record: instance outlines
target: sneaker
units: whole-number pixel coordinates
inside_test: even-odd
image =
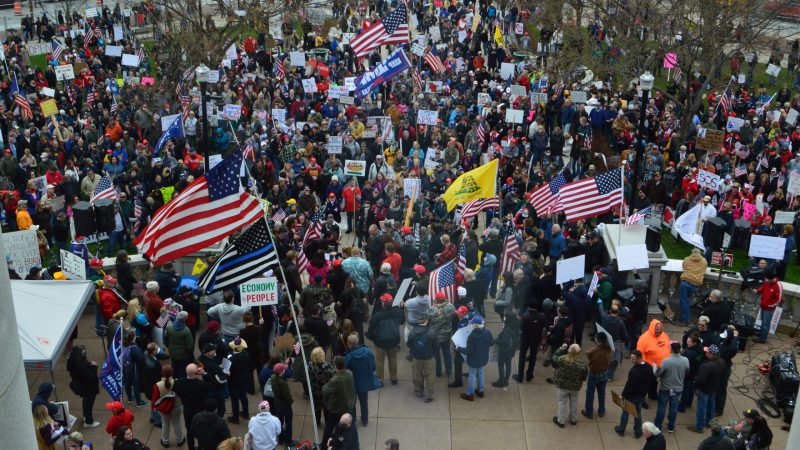
[[[498,388],[502,388],[504,385],[503,383],[498,380],[498,381],[493,382],[490,384],[494,387]]]
[[[534,375],[532,374],[530,374],[526,376],[526,381],[529,382],[534,378]]]
[[[459,396],[463,399],[469,401],[474,401],[474,397],[473,395],[469,395],[465,393],[463,393]]]
[[[86,428],[96,428],[100,426],[101,424],[99,421],[89,422],[84,421],[83,427]]]
[[[559,422],[557,417],[555,415],[552,419],[553,421],[558,427],[563,428],[565,427],[565,425]]]
[[[586,411],[582,409],[580,412],[583,416],[589,419],[593,419],[593,414],[587,414]]]
[[[170,445],[169,441],[160,440],[161,445],[166,448],[169,448],[170,446]]]
[[[520,383],[522,383],[522,377],[516,376],[518,375],[513,375],[511,378],[517,382]]]
[[[700,429],[693,425],[691,425],[687,426],[688,431],[689,430],[696,433],[702,433],[705,431],[702,429]]]

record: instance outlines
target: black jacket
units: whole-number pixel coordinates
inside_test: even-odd
[[[191,429],[192,435],[198,440],[198,450],[216,450],[219,444],[230,436],[230,431],[224,419],[216,414],[216,412],[203,411],[192,418],[191,425]]]
[[[215,386],[209,383],[199,379],[179,379],[175,381],[173,389],[180,398],[184,408],[184,417],[191,417],[203,411],[206,399],[208,394]]]
[[[666,450],[666,441],[662,433],[657,435],[653,435],[647,438],[646,442],[642,450]]]
[[[359,450],[359,440],[356,426],[353,422],[350,427],[344,428],[337,424],[331,435],[331,445],[333,449],[352,450]]]
[[[730,323],[731,318],[731,314],[733,310],[732,303],[723,300],[715,303],[709,302],[702,312],[702,315],[708,316],[710,321],[709,325],[709,329],[716,332],[719,332],[724,324]]]
[[[522,315],[520,322],[520,341],[534,345],[538,345],[541,340],[546,324],[544,313],[529,309]]]
[[[695,388],[707,395],[715,393],[717,391],[725,369],[725,362],[720,358],[716,358],[714,359],[707,360],[700,365],[700,366],[695,377]]]
[[[95,365],[92,365],[87,359],[82,359],[79,361],[73,360],[68,361],[67,368],[73,381],[75,381],[83,386],[83,395],[95,395],[99,394],[99,384],[97,372],[99,368]]]
[[[384,349],[388,349],[397,346],[400,342],[400,335],[399,326],[403,319],[403,312],[397,307],[384,308],[375,306],[369,322],[369,326],[366,337],[374,342],[377,347]]]
[[[634,402],[644,400],[653,377],[653,370],[651,365],[645,362],[631,367],[628,374],[628,378],[622,393],[622,397],[627,400]]]

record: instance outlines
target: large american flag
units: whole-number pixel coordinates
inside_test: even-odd
[[[51,43],[51,47],[53,60],[57,61],[61,56],[65,50],[65,47],[56,39],[52,39]]]
[[[518,244],[516,235],[512,229],[506,236],[500,269],[500,273],[502,274],[506,272],[513,271],[514,264],[520,259],[520,248]]]
[[[558,203],[552,207],[550,212],[564,211],[568,221],[576,221],[595,216],[607,212],[613,207],[621,205],[623,201],[623,194],[621,169],[614,169],[593,177],[573,182],[566,185],[560,190]]]
[[[538,216],[542,217],[550,213],[550,209],[558,200],[560,190],[566,185],[566,179],[563,172],[561,172],[548,183],[541,186],[531,193],[530,202]]]
[[[732,108],[732,93],[729,87],[726,89],[719,102],[719,105],[723,112],[726,113]]]
[[[488,209],[499,208],[499,200],[496,196],[491,198],[477,199],[465,203],[461,212],[461,221],[468,221],[477,216],[482,211]]]
[[[409,34],[407,18],[407,9],[402,1],[397,9],[384,18],[378,20],[370,27],[351,40],[350,45],[358,59],[367,55],[380,45],[399,44],[409,43]]]
[[[636,211],[627,218],[625,222],[625,226],[631,226],[637,224],[645,219],[646,216],[650,213],[652,209],[652,205],[640,210]]]
[[[93,203],[97,200],[106,198],[116,200],[118,196],[117,192],[114,188],[112,183],[110,179],[107,175],[103,175],[101,179],[96,187],[94,194],[90,199],[90,203]]]
[[[325,220],[324,210],[320,209],[311,217],[309,227],[305,235],[299,250],[296,264],[299,273],[302,273],[307,267],[309,261],[304,249],[308,243],[321,237],[323,220]]]
[[[425,54],[424,59],[434,72],[441,74],[441,73],[445,72],[446,68],[440,59],[438,50],[435,45]]]
[[[432,302],[437,292],[443,292],[450,303],[454,302],[457,297],[457,288],[455,276],[456,272],[455,261],[449,261],[438,268],[431,273],[429,279],[429,296]]]
[[[238,176],[242,162],[242,156],[240,152],[235,153],[219,163],[205,175],[198,178],[156,213],[147,227],[135,241],[142,253],[146,254],[154,265],[159,265],[202,249],[221,240],[250,223],[263,214],[262,203],[243,189]]]
[[[466,244],[462,241],[460,248],[457,261],[457,269],[459,273],[464,274],[467,267],[466,264]]]

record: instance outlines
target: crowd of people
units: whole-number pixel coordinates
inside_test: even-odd
[[[736,441],[765,449],[772,437],[761,415],[751,410],[737,428],[719,427],[738,337],[718,291],[681,343],[671,342],[658,319],[648,322],[649,282],[620,269],[604,255],[603,224],[625,220],[614,210],[586,220],[566,222],[563,214],[537,214],[527,194],[561,175],[566,182],[598,176],[615,156],[623,163],[624,195],[636,210],[671,211],[675,219],[699,203],[702,223],[719,216],[732,236],[741,228],[754,234],[786,237],[784,258],[760,261],[767,279],[760,289],[763,318],[782,302],[781,283],[792,261],[800,227],[795,223],[774,224],[778,213],[800,210],[788,181],[800,168],[800,131],[791,120],[800,100],[786,85],[774,95],[749,80],[722,93],[709,91],[700,111],[683,111],[659,91],[643,106],[634,82],[610,79],[584,86],[581,74],[547,78],[547,60],[559,57],[565,24],[536,23],[539,43],[513,26],[537,14],[527,6],[480,1],[430,8],[411,2],[412,37],[423,36],[426,58],[405,49],[415,68],[382,83],[364,97],[335,98],[327,92],[383,60],[379,49],[358,59],[344,36],[369,27],[398,4],[381,1],[368,12],[334,1],[333,14],[340,32],[325,35],[301,17],[299,34],[288,19],[272,49],[265,33],[245,37],[209,92],[223,105],[241,105],[240,121],[217,119],[209,142],[203,142],[198,98],[191,98],[192,70],[177,84],[161,75],[158,42],[135,71],[105,53],[102,41],[114,42],[114,25],[125,24],[124,53],[138,53],[143,47],[131,38],[121,8],[103,8],[96,19],[48,17],[25,21],[21,34],[8,33],[3,48],[8,65],[2,86],[5,113],[0,119],[4,151],[0,166],[5,231],[36,229],[44,266],[19,275],[9,260],[11,278],[50,279],[60,272],[57,262],[47,263],[59,249],[81,252],[97,288],[96,332],[112,342],[120,326],[124,395],[133,406],[150,409],[149,422],[161,427],[161,445],[188,443],[189,449],[270,449],[298,444],[292,431],[294,397],[288,383],[300,381],[306,399],[313,402],[324,448],[358,448],[358,420],[369,423],[368,392],[398,384],[398,357],[411,360],[414,394],[424,402],[436,401],[435,379],[444,376],[465,401],[479,401],[487,395],[484,368],[496,359],[499,375],[492,388],[532,381],[539,352],[558,394],[557,427],[606,413],[605,392],[628,349],[632,365],[621,396],[635,411],[633,437],[646,437],[646,448],[666,448],[661,431],[674,432],[676,414],[696,403],[695,432],[712,431],[701,448],[729,448]],[[269,217],[286,288],[276,309],[243,308],[237,289],[205,294],[183,285],[171,262],[138,280],[127,253],[156,212],[206,171],[204,153],[227,155],[243,151],[246,163],[245,187],[269,202]],[[500,207],[463,224],[441,196],[459,175],[497,159]],[[116,257],[113,277],[69,225],[76,207],[109,186],[114,192],[114,227],[93,253]],[[69,356],[70,389],[83,400],[84,428],[100,426],[92,411],[99,389],[96,365],[75,345]],[[72,436],[48,400],[53,385],[44,384],[32,406],[41,449]],[[691,327],[689,299],[701,284],[711,255],[697,250],[685,262],[680,289],[680,322]],[[146,448],[132,433],[133,412],[121,400],[106,404],[111,415],[106,427],[116,449]],[[463,255],[464,265],[454,276],[455,296],[428,287],[431,271]],[[586,254],[585,279],[563,285],[556,284],[556,260]],[[701,130],[727,130],[727,117],[744,119],[717,150],[697,148]],[[52,43],[54,36],[65,49],[48,55],[46,67],[30,65],[26,47],[36,38]],[[180,113],[185,134],[161,144],[161,117]],[[521,252],[512,267],[501,268],[507,235],[515,236]],[[692,91],[706,92],[713,74],[688,74]],[[302,244],[318,212],[323,221],[319,239]],[[77,68],[74,80],[58,81],[55,68],[69,63]],[[701,170],[720,176],[715,191],[697,183]],[[137,24],[156,18],[158,9],[136,7]],[[486,326],[486,315],[499,314],[503,328],[495,335]],[[59,113],[45,117],[40,101],[56,99]],[[418,123],[418,111],[436,111],[436,125]],[[394,300],[402,280],[410,278],[414,287],[398,302]],[[306,51],[306,65],[291,65],[288,51]],[[355,175],[344,165],[347,160],[364,161],[364,175]],[[653,422],[642,422],[648,398],[657,404]],[[248,421],[244,437],[232,436],[228,425]],[[625,409],[615,432],[625,435],[630,411]],[[509,109],[523,110],[521,123],[506,122]],[[57,37],[75,27],[97,35]],[[692,114],[692,129],[678,130],[684,114]],[[572,92],[587,91],[587,105],[573,101]],[[419,190],[408,193],[404,180],[419,179]],[[500,76],[504,63],[513,63],[512,77]],[[579,410],[579,391],[586,382],[585,407]],[[341,149],[328,145],[332,136],[342,136]],[[636,138],[641,116],[646,115],[644,135]],[[152,73],[155,86],[135,81]],[[593,22],[587,30],[599,36],[603,27]],[[247,395],[264,399],[251,409]],[[547,101],[532,101],[530,94],[543,94]],[[443,70],[429,63],[431,51]],[[639,166],[637,186],[629,182]],[[301,251],[309,263],[298,267]],[[400,448],[391,438],[385,448]],[[318,89],[308,91],[309,77]]]

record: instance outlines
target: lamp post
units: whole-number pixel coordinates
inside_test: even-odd
[[[208,172],[210,165],[209,160],[211,148],[209,136],[209,130],[206,94],[210,69],[204,64],[200,64],[195,70],[195,76],[200,85],[201,108],[203,135],[202,144],[203,142],[204,168],[204,172]]]
[[[631,180],[631,193],[629,203],[629,215],[633,214],[634,208],[634,202],[636,198],[638,179],[639,175],[640,163],[644,156],[645,146],[644,140],[646,133],[645,129],[646,117],[646,110],[649,99],[649,95],[654,83],[654,77],[649,71],[645,71],[639,78],[639,86],[642,92],[642,102],[638,132],[637,144],[638,150],[635,157],[633,172]]]

